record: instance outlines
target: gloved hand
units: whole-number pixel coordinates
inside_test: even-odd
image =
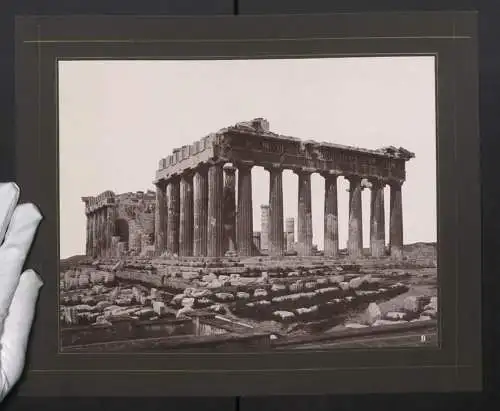
[[[33,320],[39,290],[43,283],[36,273],[32,270],[25,271],[21,274],[25,260],[42,217],[37,208],[32,204],[24,204],[18,205],[19,195],[19,187],[13,183],[0,183],[0,402],[4,398],[18,380],[23,370],[28,338]]]

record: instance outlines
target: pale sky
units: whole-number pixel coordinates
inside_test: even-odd
[[[407,163],[407,180],[403,186],[404,243],[436,241],[436,145],[434,56],[412,56],[408,57],[362,57],[342,58],[184,61],[59,61],[60,241],[60,258],[84,253],[86,220],[82,196],[96,195],[108,189],[117,193],[154,189],[152,182],[160,159],[170,154],[174,148],[191,143],[221,128],[262,116],[269,121],[271,131],[295,137],[375,149],[388,145],[401,146],[415,153],[416,157]],[[317,174],[312,174],[313,242],[323,248],[324,179]],[[268,204],[268,174],[260,167],[253,168],[254,231],[260,231],[260,204]],[[283,177],[284,195],[284,217],[297,217],[297,176],[286,170]],[[339,246],[345,247],[347,239],[348,205],[347,181],[339,177]],[[363,190],[364,247],[369,247],[369,190]],[[386,222],[388,222],[389,189],[386,188]]]

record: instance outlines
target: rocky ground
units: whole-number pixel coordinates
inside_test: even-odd
[[[368,325],[381,325],[387,323],[401,322],[433,319],[437,319],[437,289],[436,268],[421,268],[423,269],[389,270],[380,271],[378,275],[388,281],[396,281],[406,285],[409,289],[385,301],[381,301],[375,304],[370,304],[366,311],[362,312],[356,312],[349,315],[343,327],[352,327]]]
[[[236,258],[213,259],[177,258],[110,260],[94,261],[78,257],[62,263],[62,306],[72,305],[82,318],[112,322],[114,317],[139,315],[154,319],[167,315],[181,317],[193,311],[213,312],[232,321],[245,324],[257,331],[271,332],[277,338],[306,335],[318,335],[342,329],[376,327],[383,325],[437,320],[437,274],[434,245],[425,244],[407,246],[404,261],[395,261],[389,258],[375,260],[366,258],[353,263],[346,260],[331,260],[320,256],[307,258],[287,257],[279,259],[267,257],[254,257],[244,260]],[[107,290],[104,298],[97,290]]]

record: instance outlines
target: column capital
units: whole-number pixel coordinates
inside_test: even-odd
[[[344,177],[347,180],[351,183],[360,183],[362,179],[362,178],[360,175],[354,174],[345,174]]]
[[[162,179],[158,179],[153,182],[156,188],[159,189],[164,189],[166,185],[166,180]]]
[[[183,169],[180,175],[180,177],[184,179],[188,179],[192,177],[193,177],[195,171],[193,168],[189,167],[184,169]]]
[[[255,161],[247,160],[238,160],[233,163],[236,168],[239,169],[248,168],[252,168],[254,165],[255,167]]]
[[[297,167],[293,169],[293,173],[298,175],[300,174],[305,175],[309,175],[319,171],[315,168],[311,167]]]
[[[225,173],[227,174],[234,175],[237,169],[232,163],[225,163],[223,167]]]
[[[401,188],[403,184],[403,180],[391,179],[389,181],[388,179],[386,184],[390,186],[391,188],[396,189],[401,189]]]
[[[206,164],[210,166],[221,165],[219,166],[224,166],[224,164],[228,162],[227,159],[219,157],[212,157],[206,161]]]
[[[180,181],[180,174],[176,173],[175,174],[171,174],[168,178],[164,180],[166,185],[168,185],[170,183],[176,183]]]
[[[266,171],[273,172],[281,172],[285,169],[284,168],[281,164],[273,163],[272,164],[264,166],[264,168]]]
[[[204,173],[208,171],[209,166],[210,165],[205,162],[200,162],[195,166],[193,168],[193,172],[196,173]]]
[[[319,171],[319,173],[322,177],[326,179],[329,178],[338,178],[341,174],[339,171],[335,170],[321,170],[323,171]]]
[[[377,177],[371,176],[373,177],[368,177],[367,179],[372,186],[371,187],[372,189],[383,188],[388,182],[386,178],[381,177]]]

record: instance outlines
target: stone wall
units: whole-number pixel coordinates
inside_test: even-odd
[[[85,202],[87,218],[93,223],[88,225],[87,234],[87,254],[96,257],[108,256],[113,257],[119,257],[125,254],[136,255],[149,251],[154,242],[156,195],[152,190],[118,194],[108,191],[95,197],[85,197],[81,198]],[[96,243],[93,239],[95,232],[101,232],[100,221],[93,216],[99,213],[106,206],[108,220],[114,220],[110,224],[109,240]]]
[[[127,223],[128,229],[128,253],[135,255],[141,254],[146,246],[153,245],[156,196],[153,191],[141,192],[119,194],[116,200],[118,218],[123,220]],[[121,238],[120,241],[127,242],[127,238]]]

